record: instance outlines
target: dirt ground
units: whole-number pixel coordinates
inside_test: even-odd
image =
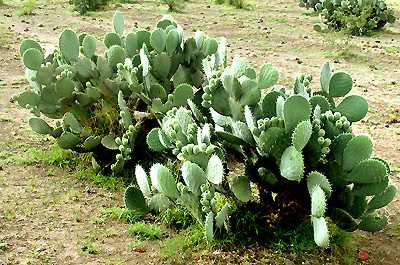
[[[10,101],[12,95],[29,88],[24,78],[24,67],[18,51],[20,42],[27,38],[36,39],[43,47],[58,46],[58,35],[68,27],[79,33],[85,32],[99,38],[112,31],[112,17],[116,9],[124,14],[126,27],[152,28],[167,11],[166,6],[154,1],[140,1],[120,7],[112,4],[105,11],[82,17],[71,11],[68,1],[36,1],[39,5],[34,11],[36,15],[22,16],[16,14],[22,9],[9,1],[4,1],[10,5],[0,6],[0,27],[1,31],[0,62],[0,264],[180,264],[179,261],[166,260],[160,253],[160,245],[156,242],[147,242],[146,252],[140,253],[132,250],[132,237],[126,231],[129,224],[118,220],[109,219],[106,223],[93,223],[93,217],[100,217],[100,207],[124,206],[123,193],[107,190],[89,182],[76,179],[71,172],[37,161],[19,162],[18,158],[23,157],[33,149],[47,151],[50,147],[50,140],[33,134],[27,123],[30,113]],[[269,0],[260,2],[252,1],[247,10],[238,10],[228,6],[218,6],[210,1],[187,2],[183,12],[173,14],[174,18],[184,29],[185,37],[192,36],[196,30],[201,30],[209,36],[217,38],[227,37],[229,54],[240,53],[255,67],[260,67],[265,63],[271,63],[280,73],[280,84],[290,87],[297,73],[314,74],[314,86],[319,87],[319,71],[328,58],[334,71],[346,71],[353,77],[355,85],[352,93],[364,96],[370,104],[370,110],[363,122],[355,127],[356,133],[369,135],[374,141],[374,155],[386,159],[392,168],[391,182],[400,189],[400,123],[387,124],[393,109],[400,108],[400,22],[387,26],[385,30],[371,37],[360,37],[346,38],[340,35],[329,34],[322,36],[313,31],[312,27],[319,19],[310,12],[299,8],[295,0]],[[364,264],[400,264],[400,192],[394,201],[382,211],[389,217],[390,223],[387,230],[373,234],[358,231],[354,235],[354,252],[365,251],[372,257]],[[277,260],[272,257],[263,261],[253,258],[231,261],[219,252],[206,258],[187,260],[183,264],[337,264],[327,259],[323,262],[295,261],[280,256]],[[400,5],[396,4],[396,15],[400,18]],[[98,250],[92,254],[85,250],[92,247]]]

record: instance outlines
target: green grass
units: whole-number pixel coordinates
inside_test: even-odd
[[[164,258],[171,260],[178,260],[182,258],[181,255],[194,255],[203,249],[207,249],[209,247],[205,244],[204,237],[204,233],[202,229],[197,225],[193,225],[187,229],[183,230],[179,233],[175,233],[160,243],[160,255]],[[189,249],[191,251],[185,251]]]
[[[134,224],[130,227],[128,229],[129,234],[135,236],[139,239],[146,239],[150,240],[157,239],[161,239],[163,236],[164,232],[161,228],[159,224],[153,223],[147,223],[143,221],[142,222],[138,222]]]
[[[103,216],[115,219],[122,220],[129,223],[135,223],[140,220],[140,216],[133,211],[130,210],[126,208],[122,208],[115,206],[114,206],[110,208],[100,208],[100,212]]]

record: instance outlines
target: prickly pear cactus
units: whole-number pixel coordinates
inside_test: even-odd
[[[84,152],[93,152],[96,159],[103,160],[105,164],[112,164],[113,172],[120,172],[135,153],[135,141],[151,130],[158,123],[150,120],[158,119],[161,121],[168,111],[175,107],[186,106],[190,100],[194,109],[194,88],[200,88],[204,82],[202,60],[208,56],[219,58],[218,44],[215,39],[208,38],[199,32],[196,40],[192,38],[184,39],[182,28],[169,16],[165,16],[157,23],[154,31],[134,29],[130,32],[125,29],[123,15],[117,11],[113,17],[114,31],[106,34],[103,41],[108,50],[101,56],[95,52],[99,42],[92,36],[84,33],[79,35],[69,29],[62,32],[59,38],[58,48],[49,48],[45,53],[39,43],[30,39],[22,41],[20,51],[26,70],[26,77],[34,90],[13,96],[19,105],[30,110],[36,117],[32,118],[29,123],[34,131],[43,134],[49,134],[56,138],[59,145],[63,148]],[[61,125],[51,126],[41,119],[41,115],[60,121]],[[73,125],[68,124],[73,120]]]
[[[372,30],[380,29],[387,23],[394,23],[396,19],[394,15],[394,9],[389,9],[384,0],[299,0],[300,7],[312,8],[322,15],[324,23],[328,25],[329,28],[336,30],[344,30],[353,35],[363,35]],[[315,25],[314,28],[317,32],[322,30],[320,25]]]

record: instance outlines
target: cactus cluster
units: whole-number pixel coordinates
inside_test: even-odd
[[[384,0],[299,0],[300,7],[312,8],[319,13],[321,13],[324,18],[323,22],[328,25],[329,28],[336,30],[344,30],[353,35],[365,35],[368,31],[382,28],[387,23],[395,23],[394,9],[389,9]],[[317,25],[313,28],[318,31],[321,31],[321,27]]]
[[[62,148],[70,148],[84,152],[94,152],[94,156],[100,160],[105,161],[104,165],[112,163],[111,169],[116,172],[121,171],[135,149],[135,139],[151,130],[155,124],[144,126],[147,120],[162,119],[171,108],[187,105],[188,100],[194,97],[194,87],[200,88],[204,82],[202,60],[211,55],[219,61],[218,44],[216,40],[205,36],[199,31],[194,38],[183,39],[183,30],[170,16],[166,16],[158,22],[154,31],[140,30],[135,28],[126,33],[123,16],[120,12],[116,12],[113,19],[114,31],[105,35],[104,43],[108,50],[102,55],[96,55],[97,41],[95,37],[85,34],[78,35],[70,29],[63,31],[59,38],[59,48],[49,48],[45,54],[40,44],[32,39],[24,40],[20,46],[20,51],[26,70],[26,76],[34,91],[26,91],[13,97],[21,106],[29,109],[36,117],[30,123],[35,131],[42,134],[50,134],[55,137]],[[110,106],[116,113],[120,112],[120,122],[111,120],[119,130],[97,132],[96,113],[102,110],[104,106]],[[76,127],[85,128],[83,136],[80,129],[63,134],[58,125],[53,130],[40,116],[42,115],[52,119],[63,120],[67,117],[74,117]],[[94,139],[85,144],[87,137]],[[103,157],[106,153],[110,157]]]
[[[357,229],[377,232],[387,225],[387,217],[377,218],[374,211],[387,205],[395,196],[396,188],[389,184],[389,167],[383,159],[372,157],[373,145],[371,139],[364,135],[354,135],[351,125],[367,115],[368,103],[363,97],[349,94],[353,86],[353,79],[344,72],[332,73],[328,62],[321,68],[320,89],[313,89],[311,75],[300,74],[295,78],[292,90],[277,84],[280,73],[269,64],[262,66],[258,72],[247,65],[246,60],[239,56],[234,56],[232,64],[228,66],[225,39],[218,42],[198,31],[194,38],[183,39],[183,29],[168,15],[160,20],[153,32],[136,29],[126,33],[122,13],[116,12],[113,20],[115,32],[105,35],[104,43],[108,50],[102,55],[96,55],[97,40],[92,36],[84,34],[77,36],[72,30],[66,30],[59,36],[59,49],[51,48],[45,53],[35,40],[25,40],[20,47],[28,81],[34,89],[13,97],[20,106],[30,109],[35,116],[28,121],[31,128],[38,133],[53,135],[60,147],[81,152],[92,152],[96,160],[109,153],[114,157],[107,162],[116,173],[125,167],[135,166],[135,149],[145,136],[149,149],[159,152],[170,152],[180,160],[181,170],[172,170],[161,164],[154,164],[148,173],[138,164],[135,169],[136,183],[126,190],[125,199],[127,207],[141,214],[164,210],[177,204],[185,206],[203,227],[206,239],[212,242],[216,229],[229,228],[228,219],[230,208],[228,202],[233,200],[243,205],[256,203],[258,208],[272,209],[277,215],[286,195],[294,199],[298,209],[307,210],[313,224],[315,241],[319,246],[326,247],[329,243],[327,216],[340,227],[351,231]],[[119,130],[99,133],[96,122],[96,111],[107,107],[117,112],[115,123]],[[240,174],[228,174],[224,166],[227,151],[230,159],[241,157],[245,168]],[[39,116],[58,120],[53,127]]]
[[[154,129],[148,136],[147,142],[152,149],[160,151],[171,149],[178,158],[185,161],[182,167],[182,175],[186,185],[178,184],[178,190],[184,194],[189,190],[198,198],[190,200],[197,206],[190,205],[193,214],[205,228],[207,240],[211,240],[216,213],[212,206],[213,198],[219,198],[215,194],[229,195],[244,203],[249,202],[254,195],[251,186],[255,185],[262,196],[260,203],[266,207],[274,207],[273,194],[279,194],[286,191],[299,198],[304,198],[307,193],[312,204],[307,207],[307,200],[303,200],[303,209],[309,209],[314,229],[315,242],[320,246],[325,247],[329,245],[329,232],[325,218],[329,217],[341,228],[349,230],[361,229],[369,231],[379,231],[387,225],[387,218],[376,219],[373,214],[375,210],[388,204],[394,197],[396,190],[388,181],[389,173],[387,163],[382,159],[371,157],[373,147],[370,138],[364,135],[354,136],[351,125],[364,117],[368,110],[368,104],[362,96],[348,95],[352,88],[353,82],[350,76],[343,72],[332,73],[328,62],[322,67],[320,80],[321,89],[314,92],[311,86],[312,76],[302,74],[296,77],[292,91],[276,84],[279,73],[270,65],[263,66],[258,74],[252,69],[247,67],[245,60],[235,56],[231,67],[216,67],[211,58],[203,61],[207,79],[200,91],[202,101],[203,115],[199,112],[200,106],[192,102],[190,111],[183,108],[170,110],[162,122],[162,128]],[[213,174],[213,178],[207,177],[208,167],[213,158],[222,161],[214,154],[223,154],[223,149],[230,149],[246,155],[246,175],[221,179],[219,174]],[[197,172],[197,178],[190,180],[188,176],[188,167]],[[216,187],[210,191],[203,186],[207,179],[207,185],[222,185],[223,189]],[[262,89],[268,90],[263,96]],[[193,119],[196,114],[199,118]]]

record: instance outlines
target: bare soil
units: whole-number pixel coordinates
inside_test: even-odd
[[[325,256],[311,258],[300,253],[290,254],[271,253],[266,249],[249,248],[226,252],[208,248],[200,253],[190,253],[179,259],[165,259],[158,241],[146,241],[146,252],[140,253],[132,250],[134,238],[126,232],[129,224],[120,220],[108,219],[103,223],[93,222],[93,217],[100,217],[100,207],[124,206],[122,191],[111,191],[74,177],[73,172],[39,161],[19,162],[18,158],[26,156],[33,149],[47,151],[51,146],[51,140],[33,134],[26,122],[31,114],[10,101],[11,96],[30,88],[24,78],[24,67],[18,51],[20,42],[27,38],[36,39],[43,47],[58,46],[58,35],[66,28],[71,28],[78,33],[88,33],[100,38],[112,30],[112,16],[117,9],[124,14],[126,27],[151,28],[167,11],[167,7],[155,1],[142,1],[132,4],[125,4],[121,7],[111,4],[105,11],[82,17],[71,11],[68,1],[39,1],[34,16],[16,16],[22,8],[13,1],[5,1],[8,5],[0,7],[1,46],[0,51],[0,157],[0,264],[332,264],[345,264],[347,260],[331,258],[328,250]],[[238,10],[228,6],[219,6],[210,1],[186,2],[183,12],[173,14],[176,21],[181,24],[187,37],[192,36],[196,30],[201,30],[211,37],[227,37],[230,55],[240,53],[255,67],[260,67],[265,63],[271,63],[280,73],[280,84],[290,87],[297,73],[307,73],[315,75],[314,86],[319,87],[319,72],[326,59],[330,60],[334,71],[346,71],[354,78],[355,86],[352,93],[366,97],[370,105],[370,110],[363,122],[356,126],[356,133],[369,135],[374,141],[375,147],[374,155],[388,160],[392,169],[391,182],[400,189],[400,123],[387,124],[393,109],[400,108],[400,25],[398,21],[371,37],[355,37],[349,38],[336,34],[319,35],[311,27],[319,20],[312,12],[299,8],[295,0],[269,0],[260,2],[252,1],[247,10]],[[384,231],[372,234],[359,231],[353,234],[354,244],[349,251],[356,257],[358,252],[365,251],[372,257],[363,264],[400,264],[400,193],[394,201],[381,212],[389,217],[390,224]],[[395,6],[396,16],[400,18],[400,4]],[[397,4],[394,0],[387,3]]]

